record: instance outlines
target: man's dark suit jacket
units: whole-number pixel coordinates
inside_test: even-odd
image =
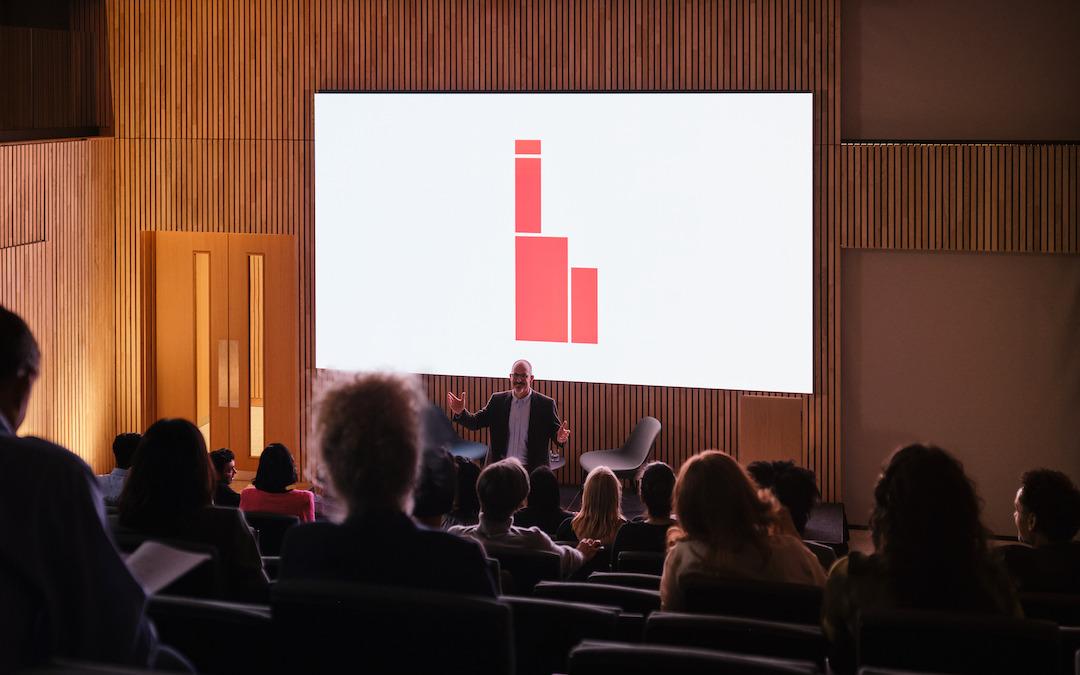
[[[490,452],[487,459],[488,463],[501,460],[507,456],[509,437],[509,420],[513,395],[511,390],[493,394],[485,406],[475,413],[464,412],[453,416],[454,421],[471,430],[490,428],[491,438]],[[549,464],[549,442],[556,442],[556,435],[561,423],[555,401],[533,390],[531,394],[530,403],[529,425],[526,442],[527,457],[526,468],[530,471],[539,466]]]

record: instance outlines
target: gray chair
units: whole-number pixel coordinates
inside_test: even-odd
[[[583,453],[580,457],[580,466],[587,473],[600,466],[607,466],[620,478],[630,478],[644,464],[661,429],[661,423],[654,417],[647,416],[639,420],[623,447],[619,449],[591,451]]]

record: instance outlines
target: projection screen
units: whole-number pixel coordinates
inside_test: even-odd
[[[389,369],[420,373],[504,377],[516,358],[528,358],[542,379],[802,393],[812,392],[812,96],[808,93],[319,94],[315,98],[315,173],[316,367],[335,370]]]

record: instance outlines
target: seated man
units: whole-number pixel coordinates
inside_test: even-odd
[[[1020,592],[1080,593],[1080,542],[1073,540],[1080,528],[1080,491],[1064,473],[1047,469],[1038,469],[1024,473],[1014,503],[1014,517],[1020,541],[1024,544],[1001,547],[1000,552],[1011,576]]]
[[[746,469],[760,489],[770,491],[776,499],[787,511],[798,536],[802,538],[812,510],[820,501],[821,495],[817,486],[814,472],[808,469],[796,466],[791,460],[782,461],[756,461],[749,464]],[[825,570],[829,570],[837,558],[833,549],[823,544],[803,539],[803,543],[818,559]]]
[[[219,448],[209,454],[214,469],[216,481],[213,496],[213,505],[225,507],[239,508],[241,496],[229,487],[236,475],[235,454],[227,448]]]
[[[481,473],[477,483],[477,491],[481,508],[478,525],[468,526],[455,526],[448,529],[452,533],[470,537],[481,543],[489,553],[501,550],[532,550],[553,552],[560,556],[562,578],[568,578],[587,561],[593,558],[601,547],[599,540],[584,539],[579,542],[577,548],[555,544],[548,535],[537,527],[525,528],[513,526],[513,514],[523,506],[529,492],[529,477],[523,465],[517,459],[509,458],[490,464]]]
[[[112,446],[116,467],[109,474],[98,476],[99,484],[106,503],[114,506],[119,499],[128,472],[131,466],[135,451],[141,439],[141,434],[135,433],[124,433],[116,436],[113,442]]]
[[[37,343],[24,320],[0,306],[0,473],[20,477],[0,493],[0,639],[0,672],[9,672],[56,656],[121,664],[148,665],[156,659],[153,628],[145,614],[146,596],[117,553],[106,525],[99,484],[89,467],[75,455],[61,447],[34,437],[18,437],[14,434],[24,420],[31,390],[38,373],[40,354]]]

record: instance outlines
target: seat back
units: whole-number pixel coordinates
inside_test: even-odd
[[[505,596],[500,600],[512,608],[515,631],[515,650],[518,675],[549,675],[554,672],[566,672],[569,654],[572,648],[585,639],[615,640],[619,615],[618,608],[545,599]]]
[[[351,671],[379,673],[438,673],[509,675],[514,667],[512,612],[509,606],[490,598],[434,592],[400,587],[380,587],[337,582],[288,580],[278,582],[272,592],[272,612],[277,638],[293,647],[283,650],[282,663],[285,670],[300,672],[339,672],[345,664]]]
[[[775,622],[739,617],[663,612],[655,612],[647,618],[644,642],[708,648],[744,654],[812,661],[823,669],[828,645],[820,626]]]
[[[651,590],[659,590],[661,577],[659,575],[649,574],[614,572],[609,573],[603,572],[594,572],[586,579],[590,583],[597,583],[635,588],[639,588]]]
[[[1043,673],[1051,675],[1057,671],[1059,638],[1057,625],[1049,622],[978,614],[907,610],[864,610],[860,617],[856,650],[858,665],[925,671],[937,671],[951,673]]]
[[[636,460],[636,466],[640,467],[644,462],[661,430],[662,426],[659,420],[650,416],[645,416],[639,420],[622,448],[621,452],[629,458]]]
[[[169,595],[209,599],[220,599],[226,597],[227,587],[224,570],[217,547],[209,544],[184,540],[163,538],[122,529],[113,532],[117,547],[124,553],[132,553],[145,541],[155,541],[177,549],[209,555],[210,559],[201,563],[160,591],[160,593]]]
[[[618,607],[625,612],[646,615],[660,609],[660,595],[658,591],[595,583],[569,582],[545,582],[538,583],[533,592],[536,597],[567,601]]]
[[[525,596],[531,595],[538,582],[548,580],[559,580],[561,576],[561,559],[558,554],[547,551],[521,550],[500,550],[491,546],[488,551],[488,556],[497,560],[503,572],[507,572],[513,581],[513,588],[504,588],[502,592]]]
[[[664,553],[645,551],[620,551],[615,562],[615,571],[619,572],[658,575],[662,574],[665,557]]]
[[[279,556],[284,538],[287,531],[290,527],[299,524],[300,520],[297,516],[266,512],[244,511],[243,515],[248,524],[256,531],[258,546],[262,556]]]
[[[269,606],[226,602],[164,595],[157,595],[150,598],[147,612],[153,620],[161,641],[178,650],[187,657],[200,673],[227,675],[239,672],[268,672],[277,664],[277,643],[274,637]]]
[[[639,645],[593,641],[589,640],[582,643],[571,652],[569,675],[642,675],[659,673],[681,675],[816,675],[817,669],[813,662],[749,656],[720,651],[655,645]]]
[[[828,546],[834,550],[839,557],[848,554],[849,530],[843,503],[819,503],[812,509],[802,535],[804,539],[814,541]]]
[[[1026,618],[1049,620],[1064,626],[1080,626],[1080,595],[1051,593],[1020,593],[1020,601]]]
[[[820,621],[822,601],[822,588],[807,585],[724,578],[708,575],[690,574],[683,577],[683,584],[687,612],[725,615],[801,624],[816,624]]]

